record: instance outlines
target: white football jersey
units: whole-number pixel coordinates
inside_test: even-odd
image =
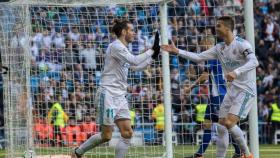
[[[237,78],[231,83],[234,85],[245,90],[254,95],[256,95],[256,83],[254,74],[255,68],[259,65],[256,57],[249,42],[239,37],[235,37],[233,41],[228,45],[223,42],[216,45],[208,50],[201,53],[195,53],[179,50],[179,55],[181,56],[197,62],[213,59],[218,59],[222,65],[223,71],[225,74],[233,71],[237,74]]]
[[[127,47],[119,40],[117,39],[109,45],[106,51],[104,68],[102,73],[101,76],[101,87],[106,89],[111,95],[116,96],[125,95],[127,90],[127,81],[128,69],[131,68],[134,70],[138,70],[142,69],[146,67],[152,62],[152,58],[151,57],[154,51],[150,50],[149,50],[144,53],[137,55],[135,55],[131,54]]]

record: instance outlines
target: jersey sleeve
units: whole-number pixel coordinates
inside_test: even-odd
[[[240,46],[239,50],[241,54],[245,57],[250,54],[254,53],[251,45],[248,41],[244,40],[243,42],[239,44],[239,48]]]
[[[117,45],[113,45],[111,49],[112,53],[111,51],[112,58],[113,57],[117,59],[136,66],[139,65],[147,59],[152,56],[153,52],[151,49],[150,49],[143,53],[138,55],[134,55],[129,52],[126,48]]]
[[[216,51],[217,52],[216,46],[214,47],[213,47],[207,50],[202,52],[203,53],[195,53],[182,50],[179,50],[179,54],[181,57],[189,59],[195,62],[199,62],[207,60],[216,59],[217,57]]]
[[[246,72],[255,68],[259,65],[258,61],[254,53],[250,53],[252,54],[248,54],[246,57],[247,62],[242,66],[234,70],[234,71],[238,77],[241,74]]]
[[[246,63],[242,66],[234,70],[234,71],[238,77],[241,74],[253,69],[257,67],[259,64],[254,52],[253,53],[252,47],[248,41],[244,40],[243,42],[239,44],[239,49],[241,53],[246,59]]]
[[[139,71],[143,70],[149,65],[152,63],[153,59],[151,57],[149,58],[148,58],[143,62],[140,64],[136,66],[131,66],[130,68],[134,71]]]

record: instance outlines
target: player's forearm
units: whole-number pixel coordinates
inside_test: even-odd
[[[247,63],[240,67],[234,70],[234,71],[238,77],[240,74],[241,74],[253,69],[255,69],[259,64],[259,63],[255,55],[254,54],[250,54],[248,55],[247,56]]]
[[[195,53],[182,50],[179,49],[179,56],[181,56],[181,57],[189,59],[195,62],[200,62],[201,60],[198,55],[198,54]]]
[[[153,50],[150,49],[145,52],[141,54],[134,56],[135,55],[130,56],[130,60],[129,58],[128,61],[131,65],[137,66],[140,65],[148,59],[153,55]]]
[[[139,65],[135,66],[131,66],[130,68],[134,71],[138,71],[143,70],[149,65],[152,63],[153,59],[151,57],[147,59]]]
[[[214,59],[211,54],[204,53],[202,52],[203,53],[198,53],[190,52],[182,50],[179,49],[179,54],[181,57],[186,58],[193,61],[198,63],[199,62],[207,60]]]

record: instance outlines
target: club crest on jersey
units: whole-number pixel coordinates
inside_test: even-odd
[[[130,64],[128,63],[124,63],[122,66],[125,68],[129,68],[130,66]]]
[[[224,44],[223,46],[222,44],[220,53],[223,55],[224,55],[224,52],[223,52],[226,46]]]

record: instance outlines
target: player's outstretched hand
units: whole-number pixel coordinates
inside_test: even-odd
[[[158,56],[160,52],[160,47],[159,43],[160,39],[159,41],[159,35],[158,30],[155,35],[154,44],[152,48],[154,50],[154,54],[152,56],[153,59],[157,59]]]
[[[161,45],[161,47],[163,50],[174,54],[178,54],[179,53],[179,49],[177,48],[176,47],[174,43],[172,42],[171,44],[167,45]]]

